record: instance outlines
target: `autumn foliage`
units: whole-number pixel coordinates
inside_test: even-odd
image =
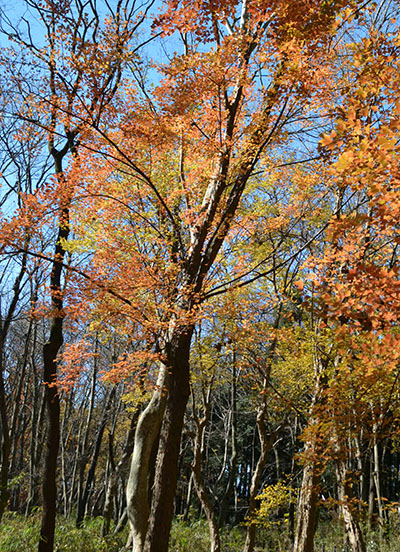
[[[399,33],[396,4],[344,1],[168,1],[140,6],[134,2],[26,1],[23,8],[36,15],[43,35],[37,37],[24,16],[18,25],[5,17],[1,28],[8,41],[0,53],[4,67],[1,144],[3,211],[0,227],[3,270],[0,335],[2,366],[0,382],[0,418],[3,434],[0,517],[12,498],[6,483],[19,469],[11,458],[28,437],[28,423],[17,426],[21,396],[32,411],[31,432],[44,421],[44,404],[47,410],[45,478],[52,483],[52,495],[38,496],[40,457],[32,438],[28,510],[40,503],[44,506],[39,551],[52,550],[56,508],[70,515],[76,504],[78,528],[90,511],[101,510],[106,534],[112,520],[129,519],[130,545],[135,552],[166,552],[174,512],[188,517],[194,489],[209,526],[213,552],[221,552],[220,526],[248,520],[244,552],[253,552],[257,526],[276,527],[285,510],[293,552],[312,551],[320,493],[327,493],[342,519],[352,552],[366,552],[361,521],[368,501],[369,524],[385,521],[380,465],[386,461],[382,446],[397,450],[400,286],[399,277]],[[13,364],[12,346],[19,319],[28,328],[25,360]],[[72,411],[78,407],[87,424],[78,426]],[[214,439],[213,431],[223,432],[224,451]],[[105,487],[95,495],[99,472],[104,475]],[[55,482],[61,461],[62,490]],[[276,463],[274,475],[268,467],[273,455]],[[253,444],[245,443],[252,426]],[[14,366],[23,363],[20,379]],[[352,482],[360,476],[358,492]]]

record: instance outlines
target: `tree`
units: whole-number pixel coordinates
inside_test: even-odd
[[[128,492],[128,508],[134,539],[134,550],[166,550],[173,510],[180,442],[186,405],[189,395],[189,359],[192,334],[203,301],[212,294],[212,271],[219,258],[242,197],[257,165],[266,170],[272,165],[290,124],[294,125],[320,88],[327,40],[335,30],[336,13],[346,6],[347,2],[300,4],[290,11],[287,3],[195,5],[184,2],[169,4],[156,23],[165,35],[181,31],[184,51],[163,67],[164,77],[162,84],[140,98],[128,88],[119,116],[106,128],[101,128],[92,148],[112,160],[112,165],[95,157],[86,159],[87,179],[94,183],[86,192],[91,197],[80,203],[79,226],[87,228],[97,247],[88,271],[102,275],[108,286],[124,298],[123,314],[136,321],[147,347],[147,354],[159,357],[157,376],[153,377],[154,395],[138,420]],[[159,438],[153,494],[148,496],[149,460]],[[107,308],[117,316],[115,301],[109,297]],[[98,223],[89,225],[92,220],[101,221],[101,240]],[[150,508],[137,507],[139,499]],[[119,217],[119,231],[114,232]]]
[[[70,208],[74,193],[74,184],[63,165],[69,153],[78,164],[78,137],[81,141],[89,129],[96,126],[109,108],[118,89],[122,73],[122,69],[128,58],[127,50],[131,39],[142,19],[134,17],[134,3],[119,1],[114,12],[110,9],[103,22],[97,3],[67,2],[62,5],[51,1],[41,4],[27,0],[24,5],[35,12],[43,27],[45,34],[44,45],[34,43],[30,26],[26,21],[25,33],[6,20],[3,30],[16,45],[15,49],[11,48],[9,60],[19,55],[19,47],[35,66],[35,70],[41,69],[44,82],[27,96],[20,83],[25,80],[22,73],[13,74],[11,79],[23,93],[23,102],[17,116],[44,129],[47,135],[49,151],[53,161],[55,195],[51,195],[51,208],[57,205],[58,219],[56,224],[54,252],[47,255],[51,267],[49,277],[50,301],[50,335],[43,349],[43,378],[48,419],[47,449],[43,480],[43,515],[39,551],[53,551],[56,505],[56,473],[60,431],[60,410],[56,376],[57,357],[63,343],[64,301],[63,268],[67,253],[66,246],[70,232]],[[29,246],[25,243],[15,244],[12,236],[6,242],[8,246],[21,248],[27,255]],[[49,200],[39,192],[36,197],[38,202]],[[14,224],[26,216],[24,211],[13,220]],[[33,106],[37,106],[38,120],[33,118]],[[30,201],[30,208],[35,209],[34,203]],[[32,229],[25,228],[27,236]]]
[[[313,265],[316,276],[313,293],[316,294],[315,311],[323,326],[333,332],[329,354],[323,354],[336,369],[322,371],[324,383],[317,386],[326,412],[318,411],[315,427],[328,424],[318,437],[314,433],[307,446],[317,439],[323,442],[329,432],[334,443],[322,445],[319,455],[326,446],[336,465],[339,499],[349,542],[354,552],[365,550],[365,545],[354,511],[351,494],[351,472],[347,442],[352,439],[350,427],[362,423],[374,433],[370,425],[370,413],[360,411],[361,397],[374,395],[381,381],[390,380],[398,369],[397,354],[385,362],[385,371],[380,370],[387,346],[393,351],[398,349],[395,326],[398,319],[398,281],[397,233],[392,216],[396,217],[397,146],[394,135],[398,116],[394,98],[399,93],[396,69],[398,28],[394,30],[390,2],[384,11],[379,9],[373,16],[364,13],[365,36],[357,42],[349,29],[350,44],[343,42],[342,51],[348,52],[348,60],[353,72],[351,82],[345,72],[337,76],[344,81],[343,94],[337,98],[331,96],[328,100],[336,102],[336,108],[332,110],[332,131],[324,135],[320,144],[320,150],[329,168],[332,189],[336,197],[334,210],[321,254],[315,255]],[[299,511],[299,531],[309,535],[307,542],[298,542],[296,550],[312,550],[312,523],[307,523]],[[314,492],[318,480],[309,485],[309,493]],[[303,521],[308,530],[302,531]]]
[[[161,60],[139,60],[129,45],[145,14],[121,4],[103,23],[95,4],[35,5],[47,28],[48,51],[14,28],[7,32],[40,74],[49,76],[24,95],[20,73],[13,80],[22,99],[17,115],[24,120],[31,138],[36,124],[48,138],[55,178],[24,198],[19,211],[3,225],[4,251],[39,260],[48,271],[49,290],[40,296],[52,304],[46,311],[51,339],[45,347],[47,405],[54,416],[50,479],[54,481],[59,425],[56,365],[71,352],[63,344],[66,322],[74,321],[88,342],[104,344],[108,334],[124,351],[106,365],[108,381],[136,384],[143,408],[136,425],[127,500],[134,550],[162,552],[167,549],[177,481],[182,431],[188,398],[192,390],[194,420],[197,424],[192,465],[196,485],[213,529],[216,516],[205,495],[207,472],[201,465],[202,441],[216,424],[211,412],[215,384],[192,342],[197,329],[222,363],[210,336],[224,333],[219,297],[225,297],[235,343],[221,365],[229,381],[220,394],[233,423],[226,425],[220,449],[233,456],[216,477],[216,493],[221,499],[220,520],[243,515],[229,497],[236,491],[248,496],[251,515],[265,474],[270,446],[275,455],[274,477],[280,479],[282,450],[273,438],[290,416],[287,404],[270,413],[270,394],[284,380],[283,371],[297,373],[289,361],[276,360],[297,332],[315,329],[313,363],[315,378],[310,384],[315,400],[295,412],[300,416],[309,408],[309,428],[305,431],[304,478],[300,495],[296,550],[303,552],[312,548],[319,485],[325,460],[336,467],[340,505],[356,550],[364,549],[346,487],[355,464],[346,444],[364,439],[348,425],[351,417],[343,417],[343,396],[359,415],[353,396],[356,376],[376,386],[382,371],[369,376],[370,358],[386,360],[389,347],[397,346],[398,289],[397,252],[397,34],[385,36],[369,16],[369,8],[344,1],[291,3],[270,1],[195,3],[185,0],[165,3],[153,21],[153,37],[158,34],[165,52]],[[82,379],[82,395],[67,398],[68,409],[77,401],[88,422],[76,450],[89,454],[88,437],[98,428],[92,458],[75,454],[70,471],[63,466],[64,502],[67,511],[79,487],[79,524],[89,504],[104,447],[105,417],[100,411],[121,404],[112,391],[96,398],[97,371],[93,368],[91,403],[85,412],[89,379]],[[238,379],[237,363],[249,355],[246,376],[259,390],[252,460],[244,457],[237,434],[237,399],[251,391]],[[373,416],[374,466],[379,466],[379,424],[385,408],[365,386],[363,429]],[[260,325],[248,302],[265,294],[265,318]],[[398,361],[395,355],[385,376],[385,396],[389,396]],[[299,430],[296,421],[292,439],[290,468],[293,473],[295,441]],[[55,486],[50,499],[48,535],[55,510]],[[110,437],[106,478],[115,465]],[[254,527],[249,527],[247,551],[254,546]],[[129,437],[122,458],[124,464],[133,447]],[[295,292],[293,283],[300,273],[303,279]],[[379,477],[375,477],[376,494],[381,496]],[[239,327],[244,320],[252,327],[247,332]],[[307,266],[299,267],[311,253],[313,258]],[[74,342],[79,332],[71,332],[67,338]],[[132,437],[137,412],[128,431]],[[275,331],[259,337],[275,323]],[[382,300],[390,306],[382,315]],[[73,482],[68,500],[68,476]],[[257,359],[262,352],[263,371]],[[253,374],[261,371],[261,383]]]

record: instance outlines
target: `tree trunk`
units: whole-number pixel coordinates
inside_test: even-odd
[[[0,521],[7,506],[9,497],[8,478],[10,455],[10,439],[6,400],[6,395],[3,376],[3,343],[0,344],[0,409],[1,431],[1,459],[0,482]]]
[[[77,528],[81,528],[86,511],[86,509],[95,475],[95,471],[99,455],[103,436],[110,408],[115,395],[116,388],[114,386],[108,395],[102,415],[96,437],[91,461],[86,480],[85,486],[78,505],[77,519],[76,524]]]
[[[210,552],[221,552],[220,536],[219,529],[214,510],[213,510],[211,502],[205,487],[204,481],[201,472],[201,465],[195,460],[193,467],[193,478],[198,498],[204,511],[205,512],[209,528],[210,540]],[[195,452],[197,457],[198,451]]]
[[[22,257],[21,267],[19,272],[15,279],[13,289],[13,295],[6,315],[3,322],[0,315],[0,416],[1,438],[2,442],[1,447],[0,491],[0,522],[7,506],[9,495],[8,483],[11,443],[7,409],[7,400],[4,379],[4,350],[8,332],[19,298],[21,291],[21,284],[26,271],[27,253],[25,252]],[[28,246],[28,242],[26,242],[25,246]]]
[[[54,540],[57,492],[56,479],[57,461],[60,435],[60,406],[58,393],[56,385],[56,359],[60,348],[63,342],[62,327],[62,318],[56,317],[52,321],[49,341],[45,345],[43,350],[44,366],[45,400],[46,404],[48,421],[46,449],[45,464],[42,483],[43,505],[42,522],[41,526],[39,546],[38,548],[39,552],[53,552]]]
[[[40,464],[42,452],[44,445],[44,433],[43,429],[46,409],[44,394],[44,389],[40,389],[37,383],[36,369],[34,369],[34,383],[35,387],[34,394],[34,399],[31,430],[29,468],[29,495],[26,507],[26,515],[30,514],[33,507],[39,505],[40,487]],[[34,360],[32,362],[34,367]]]
[[[338,458],[336,461],[336,471],[338,487],[338,498],[340,503],[340,507],[345,526],[346,536],[351,547],[352,552],[366,552],[366,549],[363,537],[358,523],[353,513],[351,503],[351,499],[353,495],[352,486],[349,480],[349,477],[346,460],[342,458]]]
[[[380,466],[379,451],[378,443],[377,438],[377,424],[378,423],[374,422],[373,427],[373,469],[372,476],[375,490],[376,494],[376,498],[378,511],[378,516],[379,534],[380,542],[382,545],[383,539],[383,526],[384,520],[382,499],[381,486]]]
[[[297,511],[297,523],[295,540],[293,552],[313,552],[313,546],[317,515],[318,495],[318,488],[320,480],[320,470],[313,461],[312,463],[306,465],[303,472],[303,477]]]
[[[322,360],[317,349],[314,356],[315,389],[311,409],[311,414],[309,426],[314,428],[314,433],[311,437],[305,448],[305,457],[306,463],[303,472],[303,476],[297,511],[297,522],[295,539],[293,548],[293,552],[313,552],[313,545],[317,518],[319,485],[322,472],[322,465],[319,460],[321,454],[320,445],[321,434],[319,427],[320,420],[319,413],[324,407],[324,391],[327,386],[327,378],[325,370],[330,360],[328,356]]]
[[[189,516],[190,510],[191,501],[193,485],[193,473],[191,473],[188,484],[184,511],[183,518],[184,521],[187,521]]]
[[[235,482],[237,478],[237,462],[238,458],[237,447],[237,385],[236,362],[236,356],[234,353],[232,361],[232,371],[231,394],[231,426],[230,430],[231,434],[231,452],[229,462],[229,476],[225,491],[220,504],[219,525],[221,528],[225,525],[228,513],[228,507],[229,501],[233,493],[235,486]]]
[[[273,444],[280,427],[273,432],[267,440],[264,419],[267,407],[264,400],[263,403],[259,408],[257,414],[257,429],[260,441],[261,451],[255,468],[251,478],[249,493],[249,499],[248,516],[250,520],[257,507],[256,497],[259,493],[259,487],[261,478],[267,459],[269,453],[273,446]],[[257,526],[253,523],[249,523],[247,527],[245,544],[242,552],[253,552],[255,544],[256,532]],[[265,379],[264,384],[264,391],[268,385],[268,379]]]
[[[148,480],[150,469],[150,461],[153,447],[158,437],[165,408],[166,396],[164,387],[167,369],[165,365],[161,365],[156,389],[149,403],[140,416],[136,428],[133,452],[126,493],[127,497],[127,511],[131,529],[132,552],[142,552],[149,523],[150,507]]]
[[[57,491],[56,480],[57,462],[60,434],[60,405],[57,384],[56,363],[58,354],[63,343],[63,322],[64,318],[63,307],[62,277],[63,263],[66,252],[65,245],[69,235],[69,200],[68,197],[60,208],[60,217],[50,280],[51,303],[53,311],[53,316],[51,320],[49,341],[43,346],[43,381],[45,388],[45,399],[48,421],[47,432],[46,453],[42,484],[43,508],[40,536],[38,552],[53,552],[54,539]],[[72,147],[72,143],[68,142],[62,151],[58,151],[54,148],[51,149],[55,165],[55,172],[59,179],[62,180],[62,159]]]
[[[130,427],[121,457],[114,470],[111,472],[107,487],[103,512],[103,516],[104,520],[102,528],[102,535],[103,537],[109,533],[113,508],[113,501],[115,490],[115,486],[118,480],[119,475],[124,471],[133,452],[135,432],[138,416],[136,411],[132,417]]]
[[[220,552],[221,549],[219,528],[209,494],[207,491],[202,472],[202,460],[204,449],[204,443],[205,431],[209,421],[210,413],[210,404],[211,390],[209,386],[206,393],[203,393],[204,400],[203,404],[204,414],[200,420],[196,414],[196,407],[195,403],[194,392],[192,393],[193,399],[193,414],[196,425],[196,434],[194,440],[192,470],[192,475],[197,495],[203,509],[206,515],[208,523],[210,536],[210,541],[211,545],[210,552]]]
[[[174,501],[178,472],[178,462],[185,411],[190,392],[189,379],[190,374],[189,365],[190,344],[194,326],[189,326],[176,330],[167,348],[169,372],[167,386],[168,392],[159,443],[155,477],[151,511],[144,549],[144,552],[167,552],[171,525],[174,508]]]
[[[78,476],[77,487],[77,519],[76,523],[78,528],[83,520],[82,508],[84,489],[84,478],[86,467],[89,461],[89,449],[88,445],[95,402],[95,396],[97,381],[97,363],[95,359],[93,367],[90,391],[89,400],[89,404],[85,429],[83,429],[83,425],[80,426],[79,431],[79,438],[83,431],[83,439],[77,438],[77,444],[76,467]],[[97,349],[97,340],[96,342],[96,351]]]
[[[268,438],[264,421],[267,413],[267,408],[266,393],[269,387],[272,364],[272,360],[278,340],[274,339],[271,344],[268,356],[268,361],[263,379],[263,383],[261,393],[261,401],[257,409],[256,426],[260,444],[260,454],[251,477],[249,492],[249,496],[248,517],[251,519],[256,510],[257,506],[256,498],[259,493],[259,487],[263,471],[270,451],[281,426],[275,429]],[[256,532],[257,526],[251,522],[247,525],[246,538],[243,552],[252,552],[255,546]],[[278,328],[281,313],[281,304],[273,327]]]

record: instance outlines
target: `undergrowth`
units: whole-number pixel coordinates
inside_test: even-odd
[[[73,519],[68,520],[59,516],[55,538],[55,552],[126,552],[127,529],[116,535],[112,533],[105,538],[101,537],[102,518],[86,519],[81,529],[76,529]],[[18,514],[12,513],[5,514],[0,525],[0,552],[36,552],[38,544],[40,524],[40,511],[26,518]],[[210,552],[208,525],[204,519],[185,521],[176,518],[172,527],[169,552]],[[344,532],[341,524],[337,519],[320,521],[316,534],[314,552],[351,552],[344,542]],[[393,517],[386,533],[364,529],[367,552],[400,552],[400,518]],[[290,552],[291,546],[285,526],[259,529],[256,552]],[[222,552],[242,552],[245,540],[245,529],[242,525],[221,531]]]
[[[85,519],[82,528],[76,529],[73,519],[68,520],[61,517],[57,519],[54,552],[119,552],[124,549],[127,538],[126,531],[118,535],[110,534],[105,539],[101,537],[102,518]],[[40,512],[27,517],[12,513],[6,513],[0,525],[0,552],[33,552],[37,550],[40,528]]]

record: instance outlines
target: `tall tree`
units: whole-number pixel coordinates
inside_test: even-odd
[[[70,153],[78,163],[78,140],[83,140],[88,129],[96,127],[109,109],[118,90],[124,65],[133,54],[128,49],[135,31],[143,20],[143,16],[136,17],[134,2],[120,0],[113,9],[106,3],[107,15],[102,14],[103,7],[95,2],[68,1],[62,4],[50,0],[44,3],[25,1],[27,11],[32,10],[41,23],[44,34],[43,44],[35,40],[29,23],[23,18],[24,26],[14,27],[13,22],[3,17],[3,30],[16,46],[10,49],[9,59],[23,55],[34,67],[43,80],[35,89],[24,91],[24,73],[12,74],[11,79],[23,96],[21,109],[13,115],[36,125],[45,130],[48,138],[48,148],[53,161],[55,179],[44,195],[37,194],[38,205],[43,200],[58,212],[55,233],[54,251],[38,252],[50,262],[49,284],[50,296],[50,336],[43,349],[43,374],[48,426],[46,458],[43,479],[43,514],[39,548],[41,552],[53,550],[57,492],[56,474],[60,432],[60,410],[56,376],[57,357],[63,343],[64,301],[64,266],[67,252],[66,245],[70,232],[70,208],[76,187],[76,183],[63,165]],[[38,119],[33,118],[33,106],[37,106]],[[18,246],[11,237],[8,245],[12,247]],[[28,252],[26,244],[19,244],[20,248]],[[54,196],[50,191],[53,185],[56,191]],[[44,212],[42,204],[39,208],[43,218]],[[34,203],[30,201],[30,208],[34,210]],[[26,216],[23,211],[19,218]]]
[[[112,160],[112,164],[88,157],[85,165],[92,182],[86,203],[82,201],[78,221],[98,243],[90,270],[102,275],[102,280],[123,298],[125,316],[138,322],[149,357],[158,358],[157,376],[153,373],[154,394],[138,421],[128,491],[128,508],[134,539],[133,550],[160,551],[167,550],[176,484],[178,460],[184,415],[189,394],[189,358],[192,334],[204,300],[214,294],[212,270],[218,260],[243,195],[257,166],[266,171],[274,164],[274,157],[281,149],[286,130],[297,125],[304,110],[321,90],[328,41],[336,28],[336,14],[349,3],[337,2],[322,5],[318,2],[290,4],[285,2],[195,4],[184,2],[167,4],[155,24],[165,36],[180,30],[183,52],[161,67],[165,79],[153,90],[145,90],[141,98],[128,89],[116,121],[99,130],[98,141],[93,148]],[[152,497],[148,494],[150,457],[159,441]],[[110,298],[108,308],[118,316],[115,301]],[[228,282],[220,285],[219,293],[230,286]],[[117,233],[115,227],[118,216],[121,220]],[[249,274],[246,270],[236,281]]]

